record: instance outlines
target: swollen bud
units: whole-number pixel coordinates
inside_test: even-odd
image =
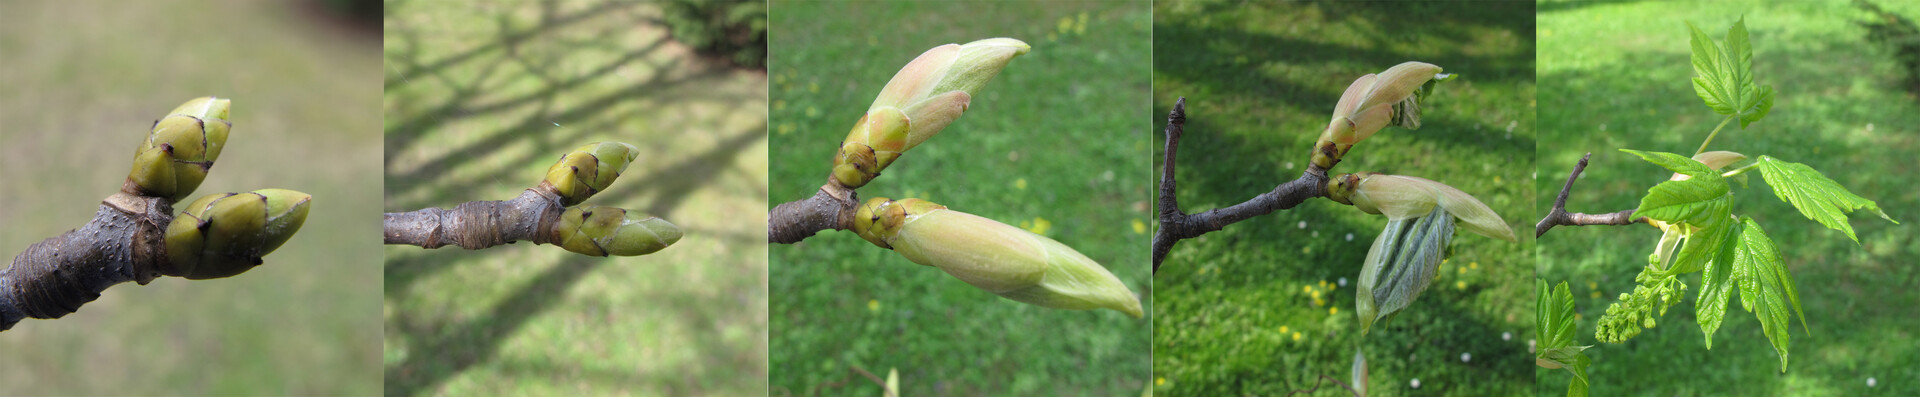
[[[1031,48],[1025,43],[1011,38],[997,38],[976,41],[963,45],[948,44],[928,50],[900,70],[888,83],[845,140],[835,159],[833,177],[843,185],[857,188],[867,183],[902,153],[918,145],[939,132],[956,119],[968,108],[972,95],[1001,71],[1011,59],[1028,52]]]
[[[282,189],[262,189],[251,192],[218,194],[203,196],[182,208],[183,212],[168,226],[165,238],[169,265],[162,269],[162,274],[192,279],[208,279],[235,276],[263,263],[261,259],[288,241],[301,227],[308,213],[311,196],[301,192]]]
[[[576,205],[608,187],[637,156],[638,150],[632,145],[616,142],[600,142],[587,144],[565,154],[547,170],[544,182],[554,187],[562,199],[563,206]]]
[[[171,201],[179,201],[197,189],[224,147],[231,125],[229,121],[230,100],[211,97],[203,97],[189,100],[155,123],[148,136],[136,150],[134,163],[127,179],[131,194],[166,198]]]
[[[1142,306],[1127,286],[1098,263],[1057,241],[989,219],[956,211],[919,199],[892,200],[877,198],[862,205],[854,230],[865,238],[878,238],[876,245],[890,247],[912,262],[938,268],[971,285],[1009,299],[1049,308],[1083,310],[1104,308],[1119,311],[1137,318],[1143,316]]]
[[[571,208],[563,212],[559,221],[553,228],[552,242],[572,252],[593,256],[637,256],[656,252],[678,241],[684,235],[676,226],[658,217],[613,207],[601,207],[589,205]]]
[[[1421,62],[1405,62],[1378,74],[1368,74],[1356,79],[1344,92],[1337,104],[1330,121],[1314,147],[1312,162],[1324,168],[1330,168],[1340,160],[1351,147],[1389,125],[1395,125],[1410,129],[1420,128],[1420,103],[1424,97],[1430,94],[1434,83],[1451,79],[1452,75],[1441,74],[1441,67]]]
[[[1513,242],[1517,241],[1512,231],[1498,215],[1485,205],[1464,192],[1441,183],[1416,177],[1361,172],[1337,176],[1331,179],[1327,188],[1330,198],[1337,202],[1352,205],[1366,213],[1386,215],[1389,219],[1406,219],[1425,216],[1433,211],[1437,206],[1458,219],[1466,230],[1489,237]]]

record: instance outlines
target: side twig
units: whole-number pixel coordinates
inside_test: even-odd
[[[1177,149],[1186,119],[1183,96],[1176,103],[1168,118],[1165,151],[1158,209],[1160,227],[1152,241],[1153,268],[1156,273],[1175,243],[1184,239],[1194,238],[1207,233],[1223,229],[1227,225],[1279,210],[1290,209],[1311,198],[1326,197],[1327,170],[1313,164],[1297,179],[1277,185],[1273,190],[1259,195],[1245,202],[1196,214],[1189,214],[1180,210],[1177,201],[1175,171]]]
[[[1536,225],[1536,239],[1555,226],[1621,225],[1627,225],[1645,222],[1645,217],[1636,218],[1632,216],[1634,209],[1600,214],[1569,213],[1565,208],[1571,188],[1589,163],[1591,153],[1587,153],[1576,165],[1556,199],[1550,213]]]
[[[848,230],[852,228],[859,201],[855,190],[839,183],[837,179],[829,178],[829,182],[821,187],[815,195],[806,199],[783,203],[768,212],[768,243],[789,244],[797,243],[821,231],[828,230]]]

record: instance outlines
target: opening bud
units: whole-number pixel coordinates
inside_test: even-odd
[[[864,237],[874,236],[912,262],[938,268],[973,286],[1012,300],[1050,308],[1079,310],[1112,309],[1137,318],[1144,315],[1142,306],[1127,286],[1097,262],[1052,239],[989,219],[948,209],[924,200],[908,199],[887,203],[881,198],[869,201],[862,207],[856,228]]]

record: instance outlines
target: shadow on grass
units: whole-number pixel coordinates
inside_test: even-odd
[[[530,164],[621,128],[621,120],[653,115],[624,113],[622,106],[708,103],[708,108],[729,109],[753,99],[724,91],[693,88],[735,74],[735,69],[712,62],[675,58],[657,62],[672,40],[664,37],[636,47],[612,39],[617,32],[602,28],[592,39],[558,39],[525,46],[556,30],[603,18],[634,18],[611,26],[660,25],[661,21],[632,9],[649,4],[613,0],[561,15],[554,1],[541,2],[536,26],[516,29],[505,14],[497,16],[498,34],[493,41],[436,59],[420,59],[421,32],[388,28],[388,99],[404,110],[386,124],[386,158],[389,162],[418,145],[446,140],[422,139],[461,119],[492,117],[504,121],[471,133],[480,137],[408,171],[386,173],[388,200],[415,192],[428,193],[390,206],[451,206],[463,201],[508,198],[478,196],[484,185],[531,182],[534,170],[508,169]],[[535,275],[497,281],[522,285],[498,296],[498,303],[471,318],[389,315],[388,332],[400,332],[405,345],[386,348],[408,352],[403,360],[385,367],[386,395],[432,394],[439,385],[481,365],[534,378],[563,377],[604,384],[643,382],[663,385],[674,394],[699,394],[710,380],[735,376],[765,378],[764,345],[731,345],[716,337],[683,338],[690,345],[674,347],[700,355],[713,368],[613,368],[591,362],[552,362],[525,358],[501,359],[503,344],[544,313],[569,304],[569,290],[608,264],[607,259],[570,255],[553,263],[528,263],[523,266],[544,269]],[[674,214],[693,193],[739,169],[740,156],[766,138],[764,122],[750,128],[722,127],[727,121],[675,115],[688,121],[678,126],[690,131],[735,129],[701,153],[670,152],[673,147],[640,143],[642,156],[661,152],[679,161],[662,167],[632,170],[617,184],[643,187],[611,190],[593,198],[600,203],[646,203],[649,214]],[[705,335],[720,335],[740,310],[732,295],[705,296],[674,291],[639,291],[643,299],[668,308],[675,317],[649,320],[681,324]],[[473,263],[472,256],[453,251],[388,257],[385,268],[387,306],[405,306],[418,282]],[[542,51],[601,52],[607,60],[585,67],[563,68]],[[467,183],[448,182],[452,171],[483,167],[476,159],[500,160],[508,146],[527,154],[511,156]],[[589,90],[637,70],[646,73],[613,90]],[[759,243],[759,236],[720,236],[740,247]],[[577,310],[591,314],[621,310],[591,303]],[[499,100],[495,90],[528,93]],[[645,137],[674,137],[680,131],[639,134]],[[388,4],[389,14],[408,5]],[[429,101],[420,97],[452,92]],[[687,228],[689,239],[702,231]],[[419,84],[439,84],[431,88],[410,87]],[[727,373],[700,373],[727,368]],[[540,85],[526,90],[529,81]]]

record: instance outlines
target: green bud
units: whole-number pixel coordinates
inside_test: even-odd
[[[262,189],[251,192],[218,194],[203,196],[182,208],[183,212],[169,226],[166,233],[167,254],[170,264],[163,274],[193,279],[208,279],[235,276],[264,262],[260,259],[288,241],[302,227],[312,196],[297,191],[278,189]]]
[[[581,146],[565,154],[547,170],[544,182],[554,187],[561,197],[564,206],[573,206],[606,189],[638,155],[638,149],[632,145],[616,142],[598,142]]]
[[[613,207],[602,207],[589,205],[567,209],[553,228],[553,242],[569,251],[592,256],[637,256],[656,252],[678,241],[684,235],[676,226],[658,217]]]
[[[888,83],[844,141],[840,152],[835,159],[834,177],[844,185],[857,188],[867,183],[902,153],[917,146],[942,130],[967,110],[973,95],[1002,70],[1011,59],[1028,52],[1031,46],[1018,40],[1006,38],[980,40],[963,45],[948,44],[928,50],[900,70]]]
[[[1049,308],[1083,310],[1106,308],[1138,318],[1143,316],[1143,307],[1127,286],[1095,261],[1052,239],[989,219],[956,211],[919,199],[892,200],[877,198],[863,204],[854,229],[865,238],[871,236],[881,239],[875,244],[891,248],[914,263],[938,268],[973,286],[1013,300]]]
[[[211,97],[203,97],[187,101],[154,124],[148,136],[136,150],[134,163],[127,179],[136,194],[166,198],[172,201],[183,199],[199,186],[224,147],[231,125],[227,120],[230,108],[230,100]]]

